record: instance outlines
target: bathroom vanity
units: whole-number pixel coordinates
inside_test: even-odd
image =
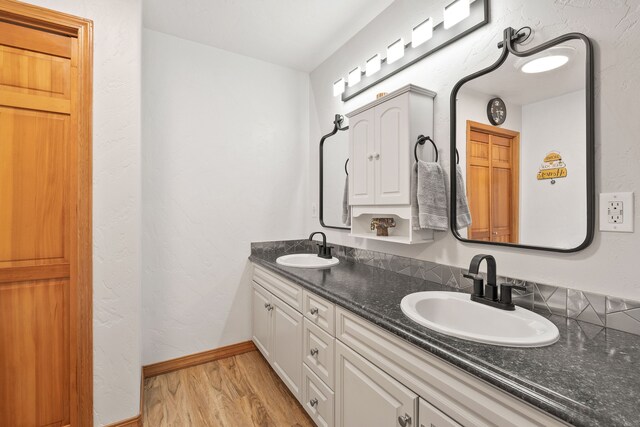
[[[253,339],[260,351],[319,426],[483,426],[630,425],[637,421],[636,397],[640,391],[640,381],[632,373],[639,366],[638,351],[640,339],[636,336],[612,330],[596,339],[586,338],[577,322],[551,317],[561,331],[560,342],[548,347],[522,349],[479,344],[436,333],[409,320],[400,310],[400,299],[414,291],[444,291],[444,286],[357,263],[342,261],[331,269],[313,270],[284,267],[275,263],[276,253],[253,253]],[[605,365],[607,369],[606,377],[600,374]]]

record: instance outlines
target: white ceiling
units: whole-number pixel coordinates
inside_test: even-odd
[[[314,69],[391,4],[394,0],[144,0],[143,7],[144,27],[193,41],[307,72]]]

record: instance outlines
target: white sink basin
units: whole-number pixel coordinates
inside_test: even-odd
[[[282,256],[276,259],[276,263],[284,266],[311,269],[316,269],[329,268],[338,264],[339,263],[339,259],[335,257],[328,259],[318,257],[317,254],[293,254]]]
[[[531,311],[518,307],[513,311],[503,310],[481,304],[470,300],[470,294],[450,292],[417,292],[404,297],[401,302],[401,308],[404,314],[414,321],[426,327],[441,333],[472,341],[502,346],[517,347],[538,347],[545,346],[555,343],[559,338],[559,332],[557,327],[547,319]]]

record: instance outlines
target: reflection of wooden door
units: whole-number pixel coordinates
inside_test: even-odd
[[[475,240],[508,243],[518,243],[519,213],[519,133],[512,131],[467,120],[467,195],[472,219],[472,223],[468,230],[468,239]]]
[[[80,51],[78,29],[91,30],[87,22],[66,17],[51,24],[39,20],[49,12],[42,9],[0,0],[0,426],[70,426],[91,425],[91,328],[90,155],[89,138],[90,98],[89,51]],[[71,20],[76,29],[64,27],[64,20]]]

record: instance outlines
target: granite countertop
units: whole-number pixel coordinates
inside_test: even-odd
[[[640,426],[640,336],[625,333],[558,316],[547,316],[560,330],[560,340],[549,347],[533,348],[509,348],[471,342],[441,334],[415,323],[402,313],[399,302],[405,295],[419,291],[456,290],[445,286],[358,263],[341,260],[340,264],[330,269],[318,270],[291,268],[276,264],[275,260],[281,253],[272,251],[250,255],[250,260],[267,269],[280,274],[314,293],[370,321],[401,338],[439,357],[511,394],[571,424],[579,426]]]

